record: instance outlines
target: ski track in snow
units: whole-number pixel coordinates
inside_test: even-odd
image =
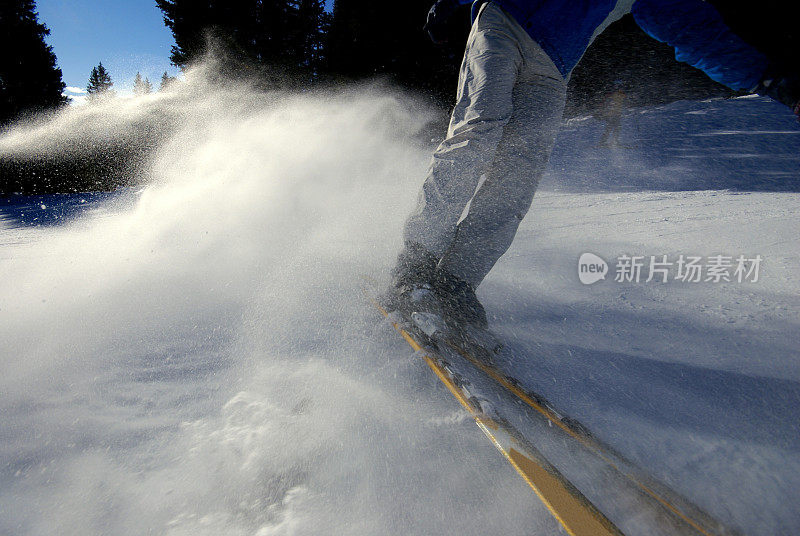
[[[389,534],[561,534],[554,520],[417,358],[364,304],[357,275],[385,270],[399,243],[399,231],[425,169],[428,151],[409,142],[425,114],[404,102],[367,93],[329,99],[279,97],[270,106],[246,93],[202,98],[202,112],[158,154],[154,186],[115,194],[10,198],[0,204],[0,333],[4,375],[0,386],[0,534]],[[761,98],[676,103],[625,114],[622,149],[594,149],[603,127],[591,118],[566,123],[540,190],[513,246],[479,290],[495,330],[509,345],[504,368],[667,484],[747,534],[791,534],[800,521],[794,498],[800,497],[800,364],[796,341],[800,320],[800,150],[800,129],[784,108]],[[612,276],[589,287],[577,281],[577,259],[585,251],[612,262],[620,255],[762,255],[758,283],[616,283]]]

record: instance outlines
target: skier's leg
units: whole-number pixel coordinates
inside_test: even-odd
[[[530,207],[538,182],[546,167],[562,117],[566,92],[566,82],[543,50],[530,40],[524,54],[525,64],[513,92],[513,113],[507,125],[486,179],[472,200],[468,214],[459,225],[455,240],[440,262],[439,268],[476,288],[497,261],[509,247],[521,221]]]
[[[607,146],[609,137],[611,133],[612,127],[610,119],[606,119],[604,126],[604,130],[600,140],[597,146],[603,147]]]
[[[613,121],[612,128],[611,136],[612,142],[613,147],[619,147],[620,145],[619,135],[620,135],[621,120],[621,116],[616,116]]]
[[[413,262],[413,249],[422,249],[439,259],[452,243],[457,223],[466,205],[474,194],[480,178],[494,159],[497,147],[513,111],[512,94],[522,62],[518,37],[508,29],[508,17],[493,4],[486,4],[474,24],[468,40],[460,73],[456,107],[453,111],[446,138],[435,151],[416,209],[405,224],[406,262]],[[402,270],[404,259],[402,255],[397,269]]]

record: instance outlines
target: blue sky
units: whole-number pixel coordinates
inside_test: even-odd
[[[164,26],[162,16],[153,0],[104,1],[100,0],[37,0],[37,6],[40,21],[47,25],[51,32],[47,42],[53,47],[66,85],[85,89],[92,68],[102,61],[110,73],[116,89],[121,92],[131,88],[137,70],[157,84],[165,70],[174,76],[179,71],[169,63],[170,50],[174,42],[168,29]]]
[[[63,74],[63,81],[70,87],[85,89],[92,68],[101,62],[109,71],[117,91],[123,93],[130,90],[137,70],[157,87],[164,70],[174,77],[179,70],[169,64],[170,49],[174,43],[170,31],[164,26],[161,12],[155,5],[155,0],[37,0],[38,19],[50,29],[51,33],[47,41],[52,46]],[[333,0],[325,0],[329,8]]]

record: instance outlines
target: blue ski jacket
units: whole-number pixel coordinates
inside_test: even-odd
[[[676,59],[703,70],[709,77],[734,89],[754,89],[760,82],[768,66],[767,58],[731,31],[713,6],[702,0],[574,0],[490,0],[514,18],[545,51],[565,78],[580,60],[597,32],[613,13],[621,15],[629,11],[642,29],[656,39],[672,46],[675,50]],[[473,21],[477,13],[477,8],[488,0],[456,0],[461,4],[473,3]],[[616,10],[618,3],[623,4],[622,11]]]

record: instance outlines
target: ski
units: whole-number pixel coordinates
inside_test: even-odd
[[[485,374],[497,384],[590,451],[609,467],[629,481],[644,495],[693,532],[705,536],[729,536],[738,534],[677,492],[650,476],[612,447],[598,439],[587,427],[556,409],[544,396],[524,388],[520,382],[500,370],[496,364],[496,359],[506,346],[488,330],[477,328],[465,328],[449,324],[435,314],[414,312],[410,315],[413,323],[425,336],[435,349],[449,348]]]
[[[619,536],[623,534],[607,517],[545,458],[543,454],[525,439],[523,435],[499,414],[487,400],[474,391],[470,382],[458,372],[454,366],[430,345],[423,331],[418,329],[399,314],[387,312],[373,296],[369,296],[371,302],[383,316],[423,360],[448,390],[471,416],[481,430],[533,490],[545,506],[571,536]]]

